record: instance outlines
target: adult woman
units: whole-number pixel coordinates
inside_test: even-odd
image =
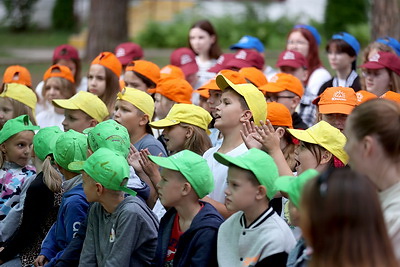
[[[348,140],[345,148],[349,155],[350,159],[349,165],[354,169],[366,175],[374,184],[379,194],[381,203],[389,233],[390,238],[391,238],[397,259],[400,260],[400,167],[399,163],[400,157],[400,106],[396,103],[392,101],[378,98],[366,102],[356,107],[346,121],[345,134]]]
[[[320,36],[317,30],[313,27],[309,25],[296,25],[289,34],[287,41],[286,50],[293,50],[302,54],[306,59],[308,63],[308,76],[305,82],[306,88],[305,94],[302,98],[299,113],[303,120],[307,125],[311,126],[315,123],[316,115],[316,111],[315,106],[312,105],[311,101],[318,96],[318,92],[323,83],[329,80],[331,76],[327,70],[322,65],[319,55],[318,46],[320,43]]]

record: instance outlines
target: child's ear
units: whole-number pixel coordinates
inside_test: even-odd
[[[192,187],[191,187],[190,183],[186,182],[183,184],[182,191],[182,196],[186,196],[187,195],[192,191]]]
[[[280,139],[283,137],[286,131],[283,127],[278,127],[275,132],[278,134]]]
[[[250,120],[253,116],[251,111],[249,110],[244,110],[242,113],[240,120],[240,122],[244,123],[246,121],[250,121]]]
[[[97,120],[93,119],[91,119],[89,124],[90,126],[88,127],[94,127],[98,124]]]
[[[321,158],[320,165],[321,165],[325,164],[329,162],[333,156],[334,155],[330,152],[326,150],[325,150],[322,155]]]
[[[149,116],[146,114],[144,114],[141,118],[139,122],[140,127],[141,126],[146,125],[149,121]]]
[[[96,187],[96,193],[99,197],[100,196],[102,195],[104,191],[104,187],[99,183],[95,183]]]
[[[193,135],[194,131],[192,127],[191,126],[187,126],[189,127],[186,127],[186,132],[185,136],[187,139],[191,137]]]
[[[2,153],[6,153],[6,150],[4,142],[1,144],[0,145],[0,149]]]
[[[265,186],[261,185],[259,185],[257,189],[259,190],[257,190],[256,199],[259,200],[263,200],[261,199],[266,198],[267,192],[267,190]]]

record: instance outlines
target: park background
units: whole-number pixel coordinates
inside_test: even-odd
[[[173,1],[163,0],[0,0],[0,73],[3,73],[7,66],[17,64],[27,67],[31,72],[34,86],[42,80],[43,73],[50,66],[53,49],[60,44],[68,43],[77,47],[84,62],[82,75],[86,74],[90,62],[100,51],[114,51],[115,46],[126,41],[133,41],[143,46],[146,59],[154,62],[161,67],[168,64],[170,53],[173,49],[187,45],[187,37],[190,26],[199,19],[209,19],[214,25],[217,31],[220,45],[225,52],[229,52],[229,46],[239,40],[242,35],[252,35],[258,37],[266,47],[265,57],[267,65],[274,66],[279,53],[284,49],[287,35],[293,25],[300,23],[310,24],[316,27],[322,35],[321,58],[329,68],[324,50],[326,42],[334,32],[346,31],[357,37],[363,47],[376,38],[387,35],[400,39],[400,0],[266,0],[250,1],[196,0],[177,0]]]

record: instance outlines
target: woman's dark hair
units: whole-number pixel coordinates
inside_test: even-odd
[[[209,57],[212,59],[218,59],[218,58],[222,53],[222,51],[218,43],[218,36],[213,26],[210,21],[206,20],[200,20],[193,24],[190,29],[197,28],[199,28],[207,32],[210,36],[214,36],[215,37],[215,41],[214,42],[211,46],[209,52]],[[188,40],[189,47],[193,50],[190,43],[190,37],[189,35]]]
[[[352,70],[356,70],[356,67],[357,55],[355,51],[348,43],[343,40],[339,39],[331,39],[327,44],[325,49],[328,53],[333,49],[338,53],[345,53],[351,57],[355,57],[355,59],[352,63]]]

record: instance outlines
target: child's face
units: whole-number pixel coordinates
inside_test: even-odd
[[[338,52],[336,48],[337,47],[331,47],[328,52],[328,57],[329,63],[332,69],[336,71],[341,70],[345,70],[349,68],[351,68],[352,63],[355,59],[355,57],[351,56],[344,52]]]
[[[215,118],[216,114],[216,108],[221,102],[222,91],[218,90],[209,90],[210,96],[207,100],[207,102],[209,105],[211,115]]]
[[[310,150],[305,147],[303,142],[301,142],[299,146],[298,145],[295,151],[295,159],[297,163],[296,170],[298,175],[302,173],[304,171],[311,168],[315,169],[319,164],[319,163],[316,158],[312,153]]]
[[[0,98],[0,130],[6,122],[14,117],[14,111],[13,107],[11,103],[7,98],[1,97]]]
[[[225,191],[225,205],[228,210],[234,212],[241,210],[245,212],[250,208],[254,206],[256,202],[256,196],[258,192],[258,187],[253,184],[247,177],[248,175],[248,171],[234,166],[230,166],[228,170],[228,174],[227,181],[228,185]]]
[[[32,131],[23,131],[16,134],[0,145],[2,151],[5,155],[5,160],[18,164],[19,166],[23,166],[27,165],[31,157],[34,132]]]
[[[175,152],[179,151],[184,150],[184,145],[189,133],[187,128],[185,128],[178,124],[179,125],[175,125],[168,127],[164,128],[163,133],[164,139],[165,137],[166,144],[168,151],[172,151]]]
[[[175,102],[160,94],[161,93],[156,93],[155,96],[155,113],[158,118],[161,119],[165,118],[172,107],[175,103]]]
[[[140,122],[143,120],[143,115],[139,114],[139,111],[134,105],[127,101],[123,100],[117,100],[115,106],[114,120],[125,127],[126,127],[129,134],[131,136],[136,132],[134,131],[140,127],[143,127]]]
[[[300,31],[293,31],[289,36],[287,42],[287,50],[292,50],[300,53],[305,57],[307,58],[309,51],[309,44],[308,40],[304,37]]]
[[[147,92],[147,85],[132,71],[126,71],[124,75],[124,80],[126,87],[129,87],[137,89],[142,91]]]
[[[240,119],[242,116],[242,114],[245,110],[241,107],[240,100],[240,96],[231,90],[222,93],[221,99],[221,103],[216,107],[215,122],[215,128],[222,129],[229,129],[237,127],[242,125]]]
[[[93,64],[92,66],[91,64],[88,74],[88,91],[100,97],[104,95],[106,88],[106,71],[104,66],[97,64]]]
[[[324,121],[328,122],[328,123],[343,132],[345,125],[348,115],[347,114],[335,113],[331,113],[333,114],[321,114],[321,119]]]
[[[87,114],[80,110],[71,110],[65,109],[64,112],[64,121],[62,122],[63,128],[64,126],[64,131],[67,131],[71,129],[81,133],[87,128],[95,126],[93,124],[94,119],[91,119]]]
[[[366,90],[378,96],[378,97],[384,94],[388,90],[390,83],[390,75],[389,71],[385,68],[381,68],[383,69],[363,69],[362,73],[365,78]]]
[[[215,35],[211,36],[208,32],[200,28],[192,28],[189,33],[189,38],[190,44],[195,53],[199,55],[208,55],[209,49],[210,51],[211,46],[215,41]]]
[[[55,77],[52,77],[47,80],[46,79],[44,90],[44,96],[47,101],[51,103],[52,100],[57,99],[63,99],[65,98],[62,93],[62,85],[60,79]]]
[[[185,182],[184,178],[183,178],[181,173],[169,169],[163,168],[161,172],[161,181],[156,185],[159,196],[159,198],[163,206],[167,208],[172,207],[179,203],[182,199],[181,192],[184,186]]]
[[[306,69],[302,68],[303,67],[296,68],[289,66],[281,66],[280,68],[279,66],[280,72],[290,74],[294,76],[300,80],[303,84],[306,81],[308,73]]]
[[[96,182],[85,172],[83,172],[82,178],[83,182],[82,184],[86,198],[88,202],[93,202],[97,201],[97,197],[96,190],[97,192]]]

